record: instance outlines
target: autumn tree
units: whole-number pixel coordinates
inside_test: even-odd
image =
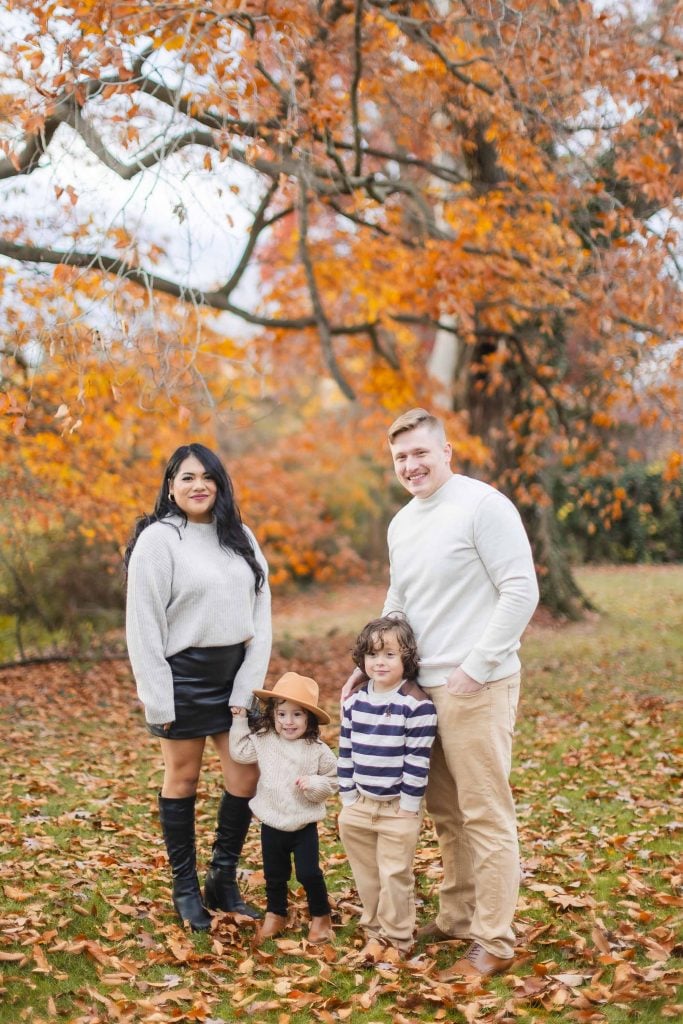
[[[0,214],[8,346],[21,351],[30,332],[20,297],[92,288],[94,280],[115,309],[121,289],[138,289],[137,303],[153,308],[158,294],[235,318],[253,328],[245,343],[268,398],[323,409],[344,399],[363,448],[366,416],[386,422],[410,403],[440,405],[449,421],[459,466],[484,474],[516,497],[532,534],[546,602],[571,614],[582,601],[556,543],[550,485],[556,472],[576,472],[588,485],[576,501],[590,500],[590,477],[608,472],[622,452],[641,457],[623,438],[641,424],[669,431],[673,449],[680,398],[680,240],[674,211],[681,185],[679,3],[668,0],[646,8],[559,0],[406,2],[394,0],[103,2],[5,2],[4,16],[13,40],[3,66],[4,159],[0,163],[6,198]],[[237,252],[194,268],[181,265],[174,242],[192,213],[189,199],[169,199],[165,216],[138,221],[106,206],[108,194],[126,185],[130,199],[149,188],[150,176],[161,183],[191,179],[198,204],[233,198],[248,219]],[[666,472],[673,480],[679,469],[673,457]],[[235,205],[220,209],[235,221]]]
[[[7,639],[22,659],[56,646],[68,655],[82,649],[92,655],[95,636],[99,647],[117,646],[126,586],[122,555],[137,516],[152,509],[167,458],[177,446],[193,438],[220,450],[226,459],[244,520],[254,525],[268,552],[271,587],[365,577],[368,569],[363,556],[370,540],[362,528],[377,517],[377,507],[367,485],[368,472],[339,430],[320,429],[314,437],[298,439],[294,453],[288,437],[291,425],[274,434],[271,415],[264,418],[268,446],[258,443],[259,424],[253,417],[262,381],[256,376],[249,387],[248,356],[226,336],[215,337],[201,310],[188,317],[173,305],[161,302],[153,332],[138,327],[127,339],[110,337],[107,344],[81,325],[61,330],[59,344],[42,354],[39,367],[21,359],[18,351],[0,357],[5,432],[0,477],[3,499],[0,511],[0,644]],[[347,449],[345,478],[338,480],[340,452]],[[236,389],[226,369],[240,365],[239,385]],[[165,335],[163,324],[176,311],[170,336]],[[315,454],[316,474],[309,472]]]

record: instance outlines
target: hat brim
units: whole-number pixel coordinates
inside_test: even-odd
[[[314,705],[270,690],[262,689],[255,689],[253,692],[254,696],[264,701],[277,699],[282,700],[290,700],[314,714],[320,724],[325,725],[330,723],[331,719],[328,713]]]

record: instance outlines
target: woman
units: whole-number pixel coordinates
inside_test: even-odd
[[[197,931],[209,929],[211,919],[202,902],[196,868],[194,805],[206,739],[209,735],[219,755],[225,788],[219,805],[217,830],[204,892],[206,907],[261,917],[260,913],[243,902],[237,883],[237,866],[252,815],[248,805],[256,790],[257,766],[236,764],[229,754],[228,732],[232,724],[231,706],[250,707],[253,690],[263,685],[271,649],[270,597],[266,563],[253,534],[243,525],[228,474],[218,457],[201,443],[179,447],[168,462],[153,513],[139,519],[125,554],[128,577],[126,628],[129,656],[150,733],[159,737],[165,772],[159,799],[160,820],[173,876],[173,902],[179,917]]]

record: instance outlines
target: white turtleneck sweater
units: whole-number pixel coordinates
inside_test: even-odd
[[[246,643],[245,657],[234,681],[230,704],[247,707],[252,703],[252,690],[263,686],[271,649],[270,594],[267,581],[267,564],[251,531],[245,529],[266,575],[262,590],[256,594],[254,573],[244,558],[219,546],[215,524],[184,523],[180,517],[172,516],[146,527],[138,538],[129,563],[126,618],[127,646],[139,697],[144,706],[146,720],[151,724],[166,724],[175,720],[172,674],[167,658],[189,647],[212,647]]]
[[[383,614],[396,610],[404,612],[416,635],[420,660],[419,685],[425,689],[445,684],[448,673],[458,666],[480,683],[500,679],[519,671],[519,640],[538,602],[538,587],[529,543],[517,509],[504,495],[479,480],[454,474],[431,496],[423,499],[415,497],[392,519],[388,532],[391,577]]]

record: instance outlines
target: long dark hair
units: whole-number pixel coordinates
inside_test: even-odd
[[[168,461],[153,512],[138,518],[124,554],[124,564],[127,569],[133,549],[142,531],[153,523],[160,521],[173,514],[187,522],[187,517],[169,496],[169,484],[176,476],[182,463],[190,456],[196,456],[217,487],[216,500],[211,513],[216,524],[219,542],[222,547],[243,557],[254,573],[256,593],[261,590],[265,581],[264,570],[257,560],[250,540],[243,526],[239,509],[235,501],[232,483],[223,463],[213,451],[198,442],[178,447]]]

